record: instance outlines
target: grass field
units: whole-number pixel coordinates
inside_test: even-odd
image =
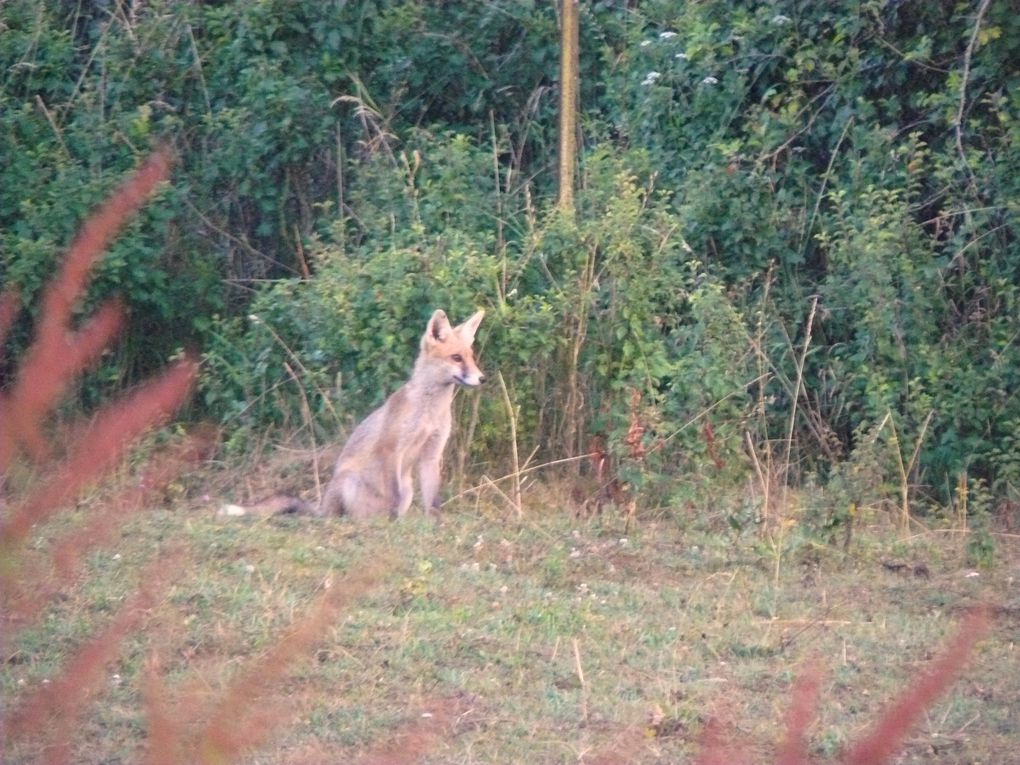
[[[7,710],[59,678],[70,655],[112,621],[144,577],[159,593],[108,665],[99,691],[74,725],[74,763],[138,762],[162,747],[228,752],[256,743],[241,762],[691,763],[706,721],[712,716],[755,757],[769,755],[782,731],[794,677],[809,664],[819,668],[821,701],[811,735],[811,754],[820,761],[835,758],[878,717],[886,700],[922,672],[969,607],[990,602],[997,619],[960,680],[929,712],[897,763],[1017,763],[1020,749],[1020,676],[1016,645],[1020,620],[1015,539],[1001,535],[996,564],[980,571],[964,566],[960,535],[933,531],[904,540],[878,522],[856,536],[848,552],[811,542],[791,529],[780,545],[761,542],[753,532],[714,531],[693,517],[639,518],[628,528],[617,514],[579,520],[563,507],[531,497],[523,519],[495,509],[455,502],[437,527],[414,515],[401,521],[356,526],[346,521],[288,517],[228,519],[216,516],[214,500],[177,498],[132,518],[105,549],[90,555],[85,576],[55,597],[37,623],[8,637],[0,682]],[[95,497],[38,533],[32,548],[43,555],[55,537],[87,518]],[[4,763],[32,763],[44,754],[45,735],[8,744]],[[151,568],[158,550],[178,549],[176,561]]]

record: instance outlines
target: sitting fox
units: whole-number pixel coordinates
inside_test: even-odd
[[[485,312],[480,310],[461,325],[452,328],[444,310],[435,310],[420,341],[420,351],[410,379],[354,430],[339,457],[317,513],[323,515],[346,513],[353,518],[365,518],[384,513],[394,518],[404,515],[411,505],[413,493],[413,472],[417,471],[424,512],[431,516],[438,515],[440,504],[439,493],[442,455],[452,427],[452,401],[456,385],[475,387],[484,382],[485,377],[475,361],[471,345]]]
[[[420,351],[410,379],[356,427],[341,452],[318,509],[312,512],[318,515],[346,514],[358,520],[386,513],[393,519],[404,515],[413,501],[413,473],[417,472],[425,515],[438,516],[441,501],[439,496],[442,456],[452,428],[452,400],[456,386],[476,387],[486,380],[475,361],[471,345],[484,314],[482,309],[458,327],[452,327],[444,310],[435,310],[420,341]],[[294,497],[274,496],[247,509],[231,505],[222,508],[221,513],[230,515],[310,511],[308,504]]]

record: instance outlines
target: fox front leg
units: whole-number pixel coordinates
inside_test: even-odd
[[[450,434],[450,427],[448,424],[433,433],[423,448],[418,465],[420,489],[424,513],[429,517],[439,518],[441,504],[440,493],[442,462],[443,451]]]
[[[390,509],[390,515],[392,519],[402,517],[407,511],[411,505],[413,500],[413,484],[412,473],[410,467],[398,466],[396,472],[393,490],[393,504]]]
[[[441,504],[440,495],[441,471],[441,454],[422,460],[419,465],[419,478],[423,508],[426,515],[435,518],[439,516]]]

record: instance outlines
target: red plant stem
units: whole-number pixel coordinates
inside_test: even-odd
[[[167,453],[156,455],[134,484],[118,492],[91,513],[84,526],[69,532],[52,543],[52,561],[20,561],[17,576],[12,579],[0,579],[5,588],[3,604],[8,616],[23,626],[31,623],[62,587],[69,585],[79,574],[82,567],[82,559],[87,552],[108,542],[127,516],[140,510],[153,493],[159,491],[183,471],[186,466],[199,461],[209,448],[210,440],[207,434],[190,436],[182,443],[168,449]]]
[[[169,694],[160,677],[158,659],[154,657],[148,664],[142,678],[142,695],[148,733],[144,765],[178,765],[185,760],[182,751],[185,739],[184,726],[172,716],[166,703]]]
[[[209,442],[201,435],[188,437],[184,442],[167,448],[165,453],[155,455],[134,484],[122,490],[105,502],[81,529],[70,532],[53,543],[53,566],[59,578],[66,581],[74,576],[84,553],[108,540],[127,516],[138,511],[154,493],[163,489],[189,465],[195,464],[208,452]]]
[[[58,277],[49,287],[44,295],[39,330],[40,339],[59,339],[60,334],[69,327],[73,307],[81,297],[90,272],[128,219],[144,204],[160,183],[168,178],[171,159],[169,149],[159,149],[147,158],[143,163],[87,220],[70,247]]]
[[[241,754],[255,747],[288,716],[278,705],[262,703],[261,699],[324,632],[344,607],[372,587],[378,579],[378,565],[371,565],[334,584],[321,599],[311,614],[303,619],[248,670],[232,684],[218,708],[210,715],[209,722],[200,737],[193,762],[217,765],[237,760]]]
[[[844,765],[881,765],[888,762],[911,729],[934,701],[948,689],[961,673],[975,644],[985,635],[989,628],[989,619],[985,610],[977,610],[967,616],[945,650],[933,663],[930,669],[908,688],[881,716],[872,732],[852,748],[843,761]]]
[[[711,717],[707,722],[702,732],[698,755],[694,761],[695,765],[744,765],[748,762],[745,751],[733,744],[725,737],[723,723],[717,717]]]
[[[799,677],[793,688],[790,707],[787,715],[786,736],[777,749],[776,765],[808,765],[806,741],[806,732],[814,720],[818,702],[819,675],[816,668],[810,668]]]
[[[47,722],[52,721],[55,726],[51,744],[64,749],[70,743],[66,739],[74,730],[73,720],[81,713],[90,696],[101,682],[103,670],[116,655],[124,638],[134,630],[147,612],[156,604],[163,591],[173,580],[164,573],[177,567],[179,554],[163,556],[143,572],[142,586],[132,599],[118,611],[110,625],[84,645],[51,683],[42,688],[16,707],[8,719],[7,732],[13,739],[21,739],[48,729]]]
[[[403,727],[388,741],[377,745],[360,756],[352,765],[391,765],[421,762],[428,751],[446,731],[455,715],[456,707],[455,701],[430,705],[432,710],[428,717],[423,717]]]
[[[83,297],[89,274],[102,257],[105,250],[126,222],[168,176],[171,159],[169,150],[162,149],[155,152],[89,217],[70,247],[57,276],[44,291],[35,339],[20,365],[17,380],[4,407],[5,432],[0,438],[0,470],[5,470],[17,442],[38,460],[47,457],[46,442],[39,430],[40,424],[75,375],[104,348],[120,327],[123,311],[114,303],[106,303],[86,327],[76,333],[72,331],[73,308]],[[4,299],[3,308],[4,314],[11,310]]]
[[[37,341],[33,347],[40,351],[34,357],[31,351],[19,371],[19,381],[11,396],[11,437],[18,440],[25,449],[39,461],[48,457],[47,441],[40,428],[45,417],[57,402],[71,380],[97,358],[119,332],[123,323],[123,310],[118,301],[110,301],[101,306],[82,329],[73,335],[67,333],[61,338],[52,342]]]
[[[58,475],[33,494],[19,508],[13,509],[0,525],[0,583],[4,583],[10,572],[15,547],[26,537],[33,525],[52,516],[80,490],[118,462],[132,441],[149,428],[165,421],[179,406],[188,394],[197,373],[197,362],[187,358],[178,362],[160,377],[145,384],[131,394],[107,407],[81,436],[72,454]]]

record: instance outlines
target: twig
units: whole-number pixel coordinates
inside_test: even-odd
[[[338,248],[341,254],[346,254],[346,226],[344,169],[345,157],[340,120],[336,124],[335,138],[336,148],[336,165],[337,213],[339,217],[339,225],[337,229],[339,234]]]
[[[762,468],[761,463],[749,431],[745,432],[745,439],[752,459],[752,463],[757,475],[760,484],[763,497],[762,506],[763,521],[761,525],[762,529],[762,534],[766,534],[771,525],[770,509],[771,507],[771,483],[770,478],[772,474],[771,466],[769,466],[768,478]]]
[[[588,692],[579,650],[578,640],[573,637],[572,642],[575,661],[575,666],[581,689],[581,717],[582,721],[587,721],[588,717]]]
[[[256,314],[252,314],[249,318],[255,323],[264,326],[274,339],[287,354],[304,375],[310,375],[308,370],[297,355],[274,329],[264,320]],[[341,419],[332,404],[326,392],[316,386],[317,391],[335,419],[339,423]],[[296,376],[294,381],[298,382]]]
[[[210,96],[204,74],[201,58],[198,49],[192,26],[190,23],[185,23],[192,52],[194,57],[197,72],[208,115],[213,113]]]
[[[930,423],[934,416],[936,410],[930,410],[927,415],[923,423],[917,438],[913,452],[907,466],[908,473],[912,473],[919,457],[923,440]]]
[[[803,233],[801,240],[806,249],[806,243],[809,239],[824,196],[827,185],[831,177],[833,168],[841,146],[848,132],[854,121],[854,117],[852,115],[846,122],[839,138],[831,153],[827,167],[822,176],[822,182],[815,200],[815,204],[810,217]]]
[[[703,409],[697,413],[681,426],[658,441],[649,448],[649,453],[653,453],[662,448],[681,433],[695,424],[729,399],[746,392],[747,388],[758,383],[767,378],[769,374],[763,374],[753,379],[735,387],[732,391]]]
[[[555,460],[528,467],[524,467],[514,473],[510,473],[495,479],[484,477],[484,483],[464,490],[449,498],[447,502],[478,491],[487,485],[492,485],[518,476],[522,476],[533,472],[554,466],[576,462],[582,460],[589,459],[597,454],[597,451],[584,454]],[[532,456],[537,452],[537,448],[532,452]]]
[[[977,13],[971,37],[964,55],[964,66],[961,78],[958,108],[954,123],[954,127],[957,149],[968,175],[972,188],[976,190],[977,186],[973,173],[967,160],[963,144],[962,126],[966,102],[966,91],[970,72],[972,56],[976,46],[979,32],[983,18],[992,0],[981,0]]]
[[[783,507],[786,503],[789,486],[789,477],[793,435],[797,414],[799,400],[803,383],[803,375],[806,358],[810,345],[814,318],[817,310],[818,296],[813,296],[806,328],[804,340],[800,357],[797,362],[797,375],[794,388],[785,446],[783,468],[784,472],[783,487]]]
[[[484,485],[490,488],[494,491],[507,502],[507,504],[513,505],[513,500],[501,489],[497,486],[494,481],[487,476],[483,475],[481,478]],[[478,486],[468,491],[478,491],[482,486]],[[458,497],[462,495],[455,495]],[[468,492],[462,492],[463,494]]]
[[[72,156],[67,146],[60,128],[57,124],[51,112],[45,103],[41,95],[37,94],[36,99],[37,106],[46,118],[66,158],[71,159]]]
[[[295,383],[300,394],[302,406],[302,415],[304,419],[310,435],[312,452],[317,456],[313,461],[313,474],[315,482],[316,498],[316,504],[320,503],[322,498],[320,477],[314,423],[312,419],[311,412],[306,393],[303,385],[291,366],[284,360],[284,367]]]
[[[506,384],[501,372],[497,372],[497,377],[499,381],[504,404],[506,408],[511,434],[510,445],[514,471],[511,475],[513,482],[513,505],[519,519],[522,515],[521,469],[519,459],[517,439],[516,413],[513,407]]]
[[[901,512],[900,519],[901,533],[908,533],[911,520],[909,505],[909,498],[910,486],[909,477],[913,470],[920,453],[921,446],[929,424],[934,415],[934,410],[930,410],[926,417],[916,441],[910,460],[905,464],[903,458],[899,436],[891,412],[888,412],[882,424],[883,426],[886,421],[890,422],[892,437],[900,478],[900,486]]]

